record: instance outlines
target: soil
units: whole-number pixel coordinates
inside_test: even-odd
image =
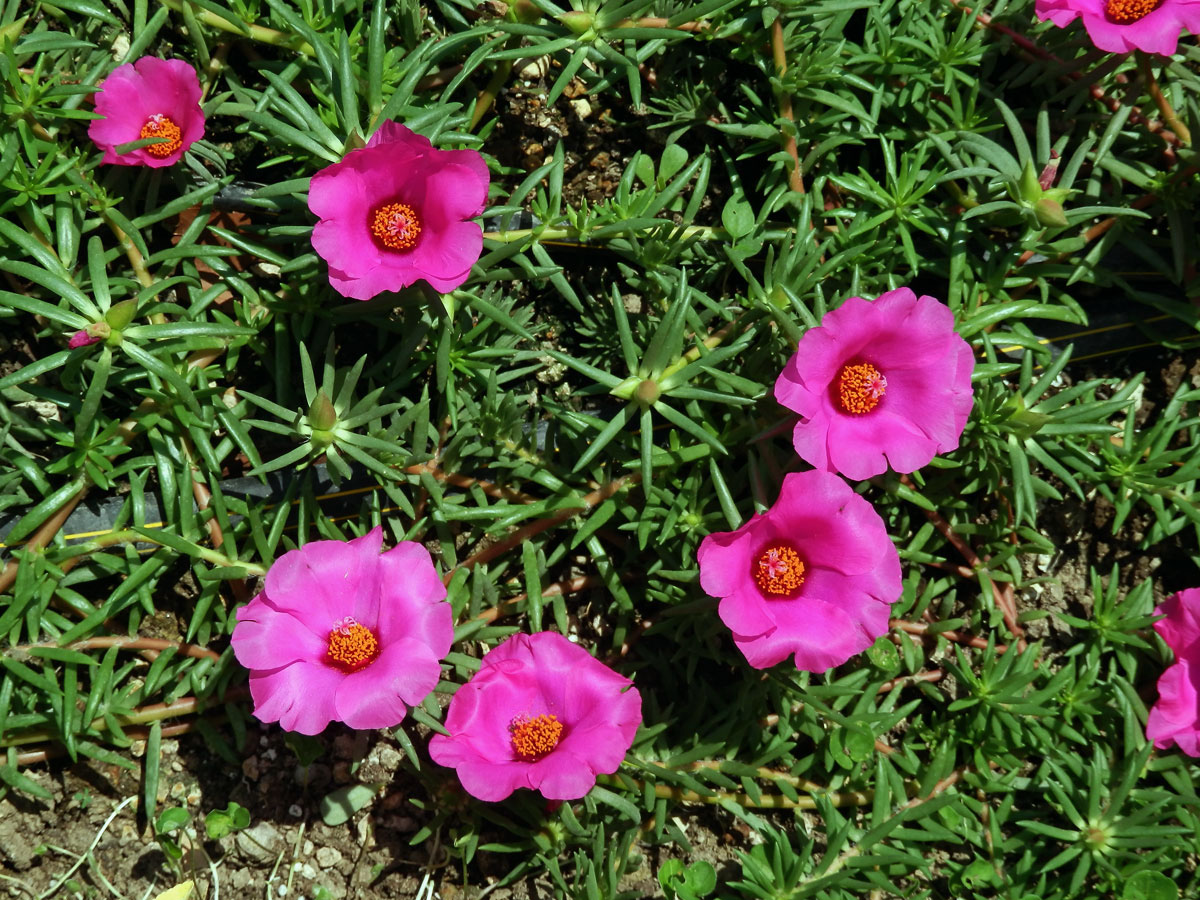
[[[443,849],[444,834],[411,846],[411,839],[433,816],[408,800],[429,800],[420,784],[396,773],[405,758],[401,746],[385,734],[332,729],[320,739],[325,751],[317,761],[303,767],[278,728],[250,731],[237,768],[224,763],[195,736],[163,741],[159,808],[184,807],[190,815],[178,874],[195,880],[201,896],[209,896],[214,879],[224,897],[413,898],[433,889],[444,900],[479,897],[514,863],[511,855],[478,852],[470,885]],[[49,801],[9,793],[0,803],[0,896],[40,896],[69,875],[63,889],[78,898],[104,897],[106,884],[126,899],[151,896],[175,883],[171,862],[154,840],[152,827],[141,825],[135,803],[126,805],[108,822],[116,806],[140,793],[136,772],[90,761],[28,769],[25,774],[53,796]],[[687,860],[707,859],[729,880],[740,872],[736,850],[749,848],[750,832],[730,815],[705,809],[693,815],[679,810],[677,822],[693,845]],[[320,799],[339,787],[356,783],[385,784],[370,804],[342,825],[331,826],[322,821]],[[639,846],[640,857],[620,886],[635,897],[659,894],[655,873],[661,861],[681,854],[678,846]],[[207,839],[203,822],[208,811],[226,808],[231,801],[250,809],[253,817],[250,827],[215,840]],[[499,899],[554,896],[549,882],[530,880],[489,892]],[[144,743],[136,742],[132,755],[144,752]]]

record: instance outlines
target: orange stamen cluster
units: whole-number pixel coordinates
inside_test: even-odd
[[[155,138],[166,139],[161,143],[150,144],[144,147],[146,152],[158,159],[163,159],[179,150],[182,145],[182,130],[168,115],[156,114],[151,116],[141,128],[140,139]]]
[[[515,754],[523,760],[534,761],[551,752],[559,743],[563,730],[563,725],[554,714],[543,714],[535,717],[520,715],[513,719],[509,726],[512,747]]]
[[[866,414],[874,409],[886,393],[887,379],[876,367],[869,363],[864,362],[843,366],[836,381],[836,398],[841,409],[848,413],[858,415]]]
[[[1138,21],[1157,9],[1164,0],[1107,0],[1105,11],[1106,17],[1111,21],[1117,24],[1127,25]]]
[[[328,661],[336,667],[346,672],[354,672],[371,664],[379,655],[379,642],[370,629],[358,623],[351,617],[346,617],[335,624],[329,634],[327,656]]]
[[[421,231],[420,222],[413,208],[403,203],[393,202],[376,209],[372,216],[371,233],[385,248],[393,250],[406,250],[414,246]]]
[[[805,565],[794,548],[788,544],[780,542],[769,545],[759,554],[752,566],[752,574],[756,583],[765,595],[773,597],[791,596],[805,581]]]

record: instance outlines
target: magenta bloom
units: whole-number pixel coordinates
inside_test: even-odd
[[[69,349],[76,349],[97,343],[104,339],[97,335],[92,335],[86,329],[75,332],[70,338],[68,342]]]
[[[632,683],[559,634],[542,632],[531,635],[515,635],[485,654],[480,670],[452,697],[445,723],[450,735],[433,735],[429,747],[432,758],[441,765],[456,768],[464,790],[481,800],[498,802],[518,788],[530,788],[555,801],[583,798],[595,784],[597,774],[615,773],[631,745],[641,718],[641,697]]]
[[[1161,750],[1173,744],[1190,756],[1200,756],[1200,588],[1194,588],[1172,595],[1155,610],[1155,614],[1166,616],[1154,623],[1154,628],[1175,654],[1176,662],[1168,667],[1158,681],[1159,700],[1150,711],[1147,726],[1147,737]]]
[[[95,111],[105,117],[89,123],[89,136],[104,152],[103,163],[122,165],[143,165],[155,168],[173,165],[193,143],[204,136],[205,119],[199,104],[201,93],[198,77],[192,66],[182,61],[143,57],[135,63],[119,66],[102,83],[95,99]],[[120,154],[116,150],[117,146],[149,137],[161,137],[165,141]]]
[[[363,148],[349,152],[341,162],[329,166],[312,176],[308,201],[310,210],[320,218],[313,231],[312,242],[318,254],[328,262],[330,283],[343,296],[367,301],[383,291],[397,291],[423,279],[442,294],[453,290],[464,282],[482,250],[481,226],[467,220],[482,213],[488,195],[489,173],[481,154],[473,150],[436,150],[427,138],[397,123],[386,120]]]
[[[889,465],[897,472],[909,473],[928,463],[935,455],[956,449],[973,402],[971,383],[974,360],[970,347],[954,330],[953,315],[946,306],[928,295],[917,298],[911,290],[902,288],[885,293],[872,303],[855,296],[824,316],[821,326],[807,331],[777,380],[774,394],[780,403],[801,415],[792,435],[797,454],[812,465],[859,481],[885,472]]]
[[[1193,34],[1200,34],[1200,0],[1037,0],[1035,10],[1039,19],[1052,21],[1057,27],[1065,27],[1077,17],[1081,18],[1091,40],[1098,49],[1118,53],[1126,53],[1137,49],[1166,56],[1175,54],[1181,29]]]
[[[838,476],[818,470],[787,474],[778,499],[767,513],[755,516],[736,531],[709,534],[698,550],[701,586],[711,596],[720,598],[719,615],[732,632],[735,644],[754,668],[767,668],[793,655],[796,668],[819,673],[838,665],[867,648],[888,630],[890,607],[902,593],[899,555],[874,507]]]
[[[387,728],[401,723],[409,708],[423,701],[442,675],[439,661],[448,653],[453,637],[452,610],[428,552],[420,543],[406,541],[381,554],[382,529],[377,527],[363,537],[348,541],[316,541],[282,555],[269,570],[262,592],[239,610],[231,642],[238,661],[249,669],[255,716],[265,722],[278,721],[284,729],[317,735],[334,719],[358,729]]]

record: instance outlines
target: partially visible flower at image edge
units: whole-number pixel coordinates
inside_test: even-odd
[[[792,655],[797,669],[819,673],[841,664],[868,647],[889,629],[890,607],[902,594],[900,556],[873,506],[836,475],[818,470],[786,475],[776,503],[764,514],[756,515],[735,531],[714,533],[704,538],[698,552],[701,587],[711,596],[720,598],[719,616],[732,633],[734,642],[753,668],[768,668]]]
[[[265,722],[279,722],[284,729],[314,735],[336,720],[356,729],[390,728],[401,723],[411,706],[419,704],[434,688],[441,676],[440,660],[448,653],[453,637],[453,618],[446,591],[427,550],[420,543],[405,541],[382,553],[382,529],[378,527],[358,539],[314,541],[284,554],[269,568],[262,591],[238,611],[231,642],[237,660],[250,671],[250,688],[256,717]]]
[[[202,138],[205,132],[205,117],[200,107],[201,91],[197,74],[192,66],[180,60],[144,57],[133,63],[117,67],[101,84],[95,98],[95,112],[104,117],[90,122],[88,132],[92,141],[104,151],[103,163],[158,168],[174,165],[194,142]],[[160,142],[122,153],[116,152],[118,146],[150,137],[161,138]]]
[[[312,176],[308,199],[309,208],[319,219],[313,230],[312,245],[328,264],[330,285],[345,297],[365,301],[385,291],[398,291],[423,279],[441,294],[454,290],[464,282],[482,250],[482,228],[469,220],[482,212],[486,203],[490,176],[482,156],[474,150],[440,150],[433,147],[429,139],[396,122],[384,121],[365,147],[350,152],[339,162],[326,167]]]
[[[1057,27],[1064,28],[1077,17],[1081,19],[1091,41],[1099,49],[1116,53],[1127,53],[1136,49],[1168,56],[1176,52],[1181,29],[1193,34],[1200,34],[1200,0],[1036,0],[1035,12],[1040,21],[1051,20]]]
[[[819,327],[806,330],[777,380],[774,393],[780,404],[800,414],[792,436],[797,455],[818,469],[838,472],[853,480],[864,480],[891,469],[901,473],[912,472],[928,463],[935,455],[955,450],[973,404],[971,380],[975,360],[970,347],[955,331],[953,313],[941,302],[930,296],[917,297],[908,287],[886,292],[873,302],[854,296],[824,316]]]
[[[1176,661],[1165,670],[1157,684],[1159,698],[1150,711],[1147,724],[1147,736],[1160,750],[1174,745],[1190,756],[1200,756],[1200,587],[1175,593],[1156,608],[1155,614],[1165,616],[1155,622],[1153,627],[1175,655]]]
[[[449,735],[433,735],[429,747],[431,757],[441,765],[455,768],[465,790],[479,800],[498,802],[520,787],[536,790],[549,800],[573,800],[583,797],[594,787],[597,774],[615,773],[630,748],[641,718],[641,696],[631,682],[591,656],[586,650],[554,632],[541,632],[531,635],[515,635],[486,653],[479,671],[452,698],[445,721]]]

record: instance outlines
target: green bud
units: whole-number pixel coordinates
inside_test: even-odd
[[[1027,203],[1035,203],[1042,197],[1043,192],[1031,159],[1026,161],[1022,170],[1018,186],[1019,198]]]
[[[511,8],[517,22],[525,24],[535,24],[541,20],[542,16],[542,11],[529,0],[516,0]]]
[[[25,16],[13,22],[0,28],[0,46],[2,46],[6,40],[15,44],[21,35],[28,16]]]
[[[120,331],[131,323],[136,313],[137,301],[133,299],[128,299],[112,305],[105,315],[104,320],[113,330]]]
[[[1023,395],[1018,393],[1013,395],[1004,405],[1004,409],[1008,412],[1008,417],[1004,424],[1006,428],[1017,436],[1022,441],[1026,440],[1036,433],[1046,424],[1053,420],[1053,416],[1029,410],[1026,406]]]
[[[1064,227],[1069,224],[1061,204],[1057,201],[1048,197],[1043,197],[1034,204],[1034,212],[1039,223],[1046,227]]]
[[[314,430],[314,440],[316,431],[327,431],[333,428],[337,422],[337,413],[332,403],[323,390],[320,390],[311,404],[307,414],[307,422]]]
[[[558,18],[561,24],[580,37],[590,36],[594,37],[593,27],[595,22],[595,16],[589,12],[578,10],[565,13]]]
[[[640,381],[635,390],[634,395],[639,403],[645,406],[651,406],[658,400],[661,395],[661,389],[658,383],[650,379]]]

